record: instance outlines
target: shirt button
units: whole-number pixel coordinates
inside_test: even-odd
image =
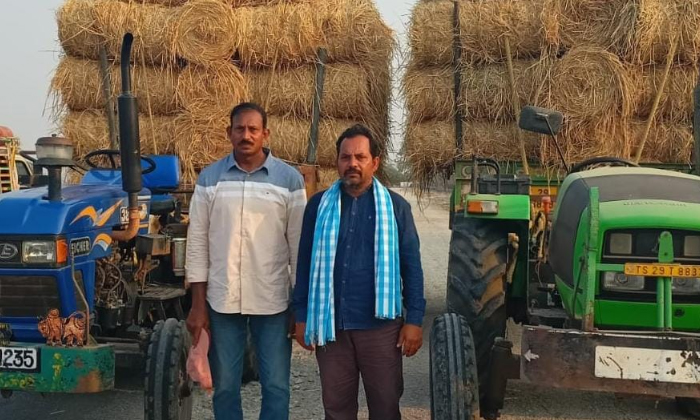
[[[354,230],[352,227],[349,231],[351,232],[349,233],[353,233],[354,231]]]
[[[344,263],[343,266],[346,267],[347,267],[347,263]]]

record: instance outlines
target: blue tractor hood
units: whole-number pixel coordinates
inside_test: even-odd
[[[46,199],[48,192],[47,186],[7,193],[0,195],[0,235],[55,235],[76,233],[123,225],[127,207],[127,194],[118,185],[66,185],[62,190],[62,201],[51,202]],[[148,203],[150,192],[143,189],[139,201]],[[147,203],[146,207],[142,206],[142,219],[148,215]]]

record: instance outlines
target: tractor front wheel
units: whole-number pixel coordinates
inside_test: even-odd
[[[185,327],[185,322],[170,318],[164,321],[158,321],[151,336],[146,356],[146,370],[144,398],[145,408],[145,420],[190,420],[192,416],[192,382],[186,371],[186,365],[190,344],[190,337]]]
[[[474,341],[466,319],[460,315],[449,313],[435,318],[430,334],[430,379],[431,401],[431,420],[476,420],[479,416],[479,397],[477,367]]]

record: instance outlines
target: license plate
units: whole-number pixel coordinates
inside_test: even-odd
[[[697,384],[700,380],[700,369],[693,361],[696,356],[695,352],[675,350],[602,346],[597,346],[595,352],[595,377],[602,378],[636,380],[659,382]]]
[[[644,264],[626,263],[624,267],[624,273],[627,275],[634,275],[654,277],[694,278],[696,277],[700,277],[700,265],[685,265],[663,264]]]
[[[0,347],[0,370],[10,371],[37,372],[39,369],[39,364],[40,352],[38,348],[34,347],[4,347]]]
[[[530,186],[529,192],[530,196],[556,196],[558,193],[558,186]]]

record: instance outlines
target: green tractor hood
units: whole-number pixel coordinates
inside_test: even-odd
[[[605,264],[600,261],[606,231],[613,229],[700,230],[700,177],[673,172],[647,168],[602,168],[569,175],[563,183],[556,207],[549,246],[549,260],[557,279],[565,308],[575,318],[584,320],[584,328],[593,328],[593,315],[595,311],[595,325],[610,327],[628,327],[653,328],[659,325],[659,313],[657,309],[662,307],[663,299],[672,300],[669,281],[667,298],[659,298],[658,302],[636,302],[632,299],[608,299],[596,298],[600,292],[599,273],[603,271],[623,272],[624,264]],[[700,325],[696,321],[690,322],[694,315],[700,315],[700,305],[681,308],[674,304],[677,313],[692,314],[676,321],[673,325],[686,329],[700,330]],[[573,293],[577,288],[586,292]]]

